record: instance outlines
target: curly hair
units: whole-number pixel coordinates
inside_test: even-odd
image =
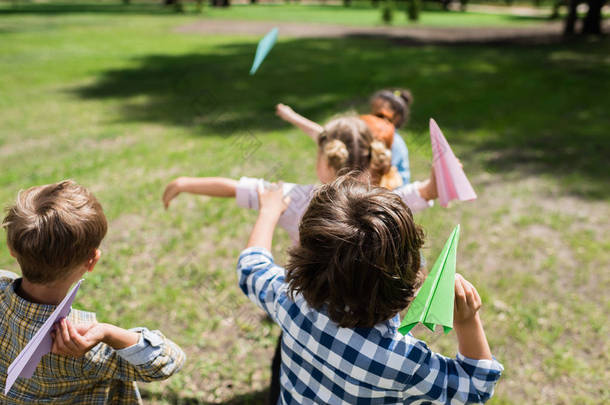
[[[369,173],[373,184],[379,184],[383,176],[391,170],[391,151],[381,142],[376,140],[373,136],[370,129],[362,119],[354,115],[346,115],[334,119],[325,125],[323,131],[318,137],[318,145],[320,153],[326,160],[331,168],[339,175],[356,170]]]
[[[286,278],[291,296],[301,294],[311,307],[319,310],[324,308],[328,311],[329,317],[341,327],[371,327],[392,317],[409,305],[421,280],[419,251],[424,242],[423,230],[414,223],[411,212],[398,195],[382,188],[358,181],[355,174],[351,173],[340,177],[333,182],[322,186],[317,190],[301,221],[299,229],[300,241],[298,245],[289,250]]]

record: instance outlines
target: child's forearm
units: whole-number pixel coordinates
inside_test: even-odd
[[[104,336],[103,334],[102,342],[116,350],[120,350],[137,344],[140,338],[140,334],[135,332],[126,330],[111,324],[103,324]]]
[[[492,359],[491,351],[486,338],[482,323],[478,313],[473,318],[462,323],[454,323],[454,329],[457,335],[459,351],[463,355],[472,359]]]
[[[295,112],[286,118],[287,121],[301,129],[304,132],[312,139],[316,142],[320,133],[323,131],[323,127],[316,123],[306,118]]]
[[[181,177],[177,180],[181,192],[185,192],[216,197],[235,197],[238,181],[232,179],[217,177],[205,177],[201,178],[187,177]]]
[[[246,247],[260,247],[270,251],[271,250],[273,234],[281,213],[267,211],[263,209],[259,212],[259,215],[252,231]]]

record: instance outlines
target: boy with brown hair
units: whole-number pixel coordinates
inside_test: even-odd
[[[20,192],[14,205],[10,207],[2,225],[7,230],[7,243],[11,254],[18,261],[23,277],[5,272],[0,273],[0,381],[6,381],[7,368],[67,294],[71,286],[86,273],[93,270],[101,255],[99,247],[107,231],[107,222],[101,206],[95,197],[85,188],[67,179],[58,183],[35,187]],[[94,313],[73,309],[68,317],[60,322],[53,333],[53,352],[43,357],[32,378],[17,380],[7,395],[0,391],[0,402],[4,404],[29,404],[43,401],[58,404],[132,404],[142,403],[136,382],[166,379],[181,368],[185,360],[183,351],[159,332],[141,328],[127,330],[105,323],[98,323]]]
[[[286,271],[275,264],[270,251],[274,227],[286,205],[281,188],[270,190],[259,189],[260,211],[246,249],[241,253],[238,264],[239,285],[247,296],[270,315],[283,331],[281,361],[281,404],[326,403],[332,404],[465,403],[482,403],[490,398],[503,369],[491,354],[478,313],[481,301],[476,289],[460,275],[456,276],[454,326],[459,346],[457,358],[451,359],[433,352],[410,334],[403,336],[398,332],[399,314],[412,300],[420,283],[420,252],[424,239],[422,229],[414,223],[410,210],[397,195],[385,189],[372,187],[350,176],[343,176],[317,190],[299,225],[299,244],[290,250]]]

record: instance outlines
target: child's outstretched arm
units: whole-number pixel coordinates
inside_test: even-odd
[[[235,197],[238,181],[232,179],[217,177],[203,177],[199,178],[191,177],[178,177],[167,185],[162,197],[165,208],[169,207],[171,201],[181,193],[185,192],[216,197]]]
[[[273,185],[265,190],[260,184],[258,188],[260,209],[258,218],[253,228],[245,249],[240,255],[237,268],[239,286],[249,299],[266,312],[273,319],[277,322],[277,308],[275,301],[284,286],[284,270],[275,264],[270,252],[274,230],[282,213],[287,207],[289,203],[289,197],[285,197],[281,185]]]
[[[478,313],[481,306],[481,300],[475,288],[466,280],[458,274],[455,281],[454,320],[453,326],[457,336],[459,351],[455,359],[445,357],[430,350],[425,343],[416,339],[410,335],[406,336],[407,341],[415,342],[409,352],[409,358],[419,358],[415,372],[408,381],[407,387],[407,394],[420,396],[433,402],[437,402],[457,404],[478,403],[485,403],[493,394],[495,386],[501,375],[503,367],[498,361],[493,358]]]
[[[266,190],[261,184],[258,189],[259,199],[259,204],[260,208],[258,217],[250,236],[246,248],[255,247],[263,248],[269,251],[271,250],[273,233],[281,215],[286,209],[290,202],[290,197],[284,197],[282,184],[273,184]]]
[[[53,333],[53,341],[52,352],[58,355],[83,358],[82,368],[67,369],[68,373],[73,372],[78,379],[87,376],[94,376],[98,378],[128,381],[143,381],[147,382],[166,379],[182,368],[186,358],[184,352],[173,342],[157,331],[150,331],[145,328],[126,330],[113,325],[95,322],[87,324],[72,324],[68,319],[63,319]]]
[[[481,299],[477,291],[474,286],[460,275],[457,273],[455,283],[454,324],[454,329],[457,335],[459,350],[461,354],[472,359],[486,359],[491,360],[492,356],[478,312],[481,306]]]
[[[285,121],[286,121],[299,128],[309,136],[309,137],[316,142],[320,133],[323,131],[323,127],[316,123],[308,119],[297,113],[290,107],[281,103],[276,105],[276,114]]]

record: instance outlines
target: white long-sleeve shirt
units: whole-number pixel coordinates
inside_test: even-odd
[[[290,197],[290,202],[288,207],[281,216],[279,220],[278,225],[287,231],[293,242],[297,242],[299,237],[298,229],[300,221],[312,198],[316,187],[315,185],[301,185],[290,183],[283,183],[284,195]],[[264,185],[265,181],[262,179],[242,177],[239,182],[236,191],[236,202],[240,207],[258,210],[259,206],[258,193],[259,184]],[[432,202],[428,201],[421,197],[419,190],[420,182],[414,182],[398,188],[392,191],[399,195],[412,212],[416,212],[421,211],[431,206]]]

